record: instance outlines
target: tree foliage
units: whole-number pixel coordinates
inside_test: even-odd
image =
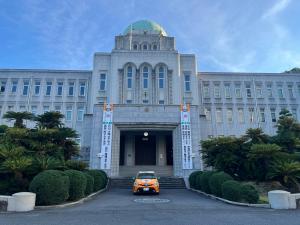
[[[34,117],[32,113],[28,112],[21,112],[7,111],[3,116],[3,118],[10,120],[14,120],[14,127],[21,128],[25,128],[24,121],[25,120],[32,120]]]

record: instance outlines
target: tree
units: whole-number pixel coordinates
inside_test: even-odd
[[[63,123],[60,121],[65,117],[59,112],[49,111],[51,112],[45,112],[44,114],[40,115],[37,116],[35,120],[37,121],[37,127],[44,129],[51,129],[58,128],[62,127]]]
[[[285,73],[300,73],[300,68],[295,67],[295,68],[292,69],[288,71],[283,72]]]
[[[267,174],[269,170],[270,165],[277,159],[278,155],[281,151],[281,147],[275,144],[255,144],[251,146],[251,149],[248,156],[250,161],[252,162],[253,176],[259,181],[263,181],[267,179]]]
[[[299,149],[300,135],[300,124],[294,119],[292,115],[287,109],[283,109],[279,114],[279,119],[277,123],[277,134],[274,138],[275,142],[283,148],[283,150],[288,151],[286,152],[292,153]]]
[[[245,139],[253,144],[266,143],[267,143],[268,139],[268,137],[263,131],[261,128],[250,128],[246,130],[246,135],[244,135],[244,137]]]
[[[268,174],[268,178],[277,180],[284,186],[294,191],[300,191],[299,180],[300,182],[300,163],[290,160],[278,160],[271,164],[272,165]]]
[[[16,121],[14,123],[14,127],[19,128],[25,128],[25,125],[23,124],[24,120],[32,120],[34,117],[32,113],[28,112],[21,112],[7,111],[2,117],[11,121],[12,120]]]

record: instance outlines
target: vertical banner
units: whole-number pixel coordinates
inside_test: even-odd
[[[113,105],[111,104],[104,104],[103,112],[102,129],[102,139],[100,155],[101,157],[101,169],[110,169],[111,165],[111,156],[112,136],[112,129],[113,109]]]
[[[192,169],[193,166],[192,161],[192,145],[191,132],[190,113],[190,105],[188,104],[183,104],[185,105],[181,105],[181,127],[182,155],[182,163],[183,169]]]

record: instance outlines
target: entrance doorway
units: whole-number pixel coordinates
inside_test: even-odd
[[[150,136],[136,135],[135,138],[135,165],[156,165],[156,137],[152,135]]]

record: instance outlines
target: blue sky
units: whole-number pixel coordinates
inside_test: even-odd
[[[150,19],[162,25],[170,36],[175,36],[178,52],[197,54],[198,71],[255,72],[279,72],[296,67],[300,67],[300,1],[295,0],[165,0],[52,0],[0,0],[0,68],[35,68],[66,69],[92,69],[93,56],[94,52],[109,52],[114,46],[114,36],[120,34],[130,23],[140,19]]]

